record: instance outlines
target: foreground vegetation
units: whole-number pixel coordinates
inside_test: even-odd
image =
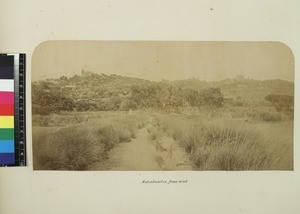
[[[156,131],[151,130],[152,134],[152,140],[166,133],[179,143],[186,151],[196,168],[200,170],[278,170],[293,170],[292,122],[270,124],[270,123],[237,121],[220,119],[208,120],[202,117],[188,117],[180,115],[170,115],[154,114],[153,125],[156,127]]]
[[[130,114],[123,112],[68,112],[43,116],[39,115],[33,115],[33,140],[34,168],[46,170],[90,170],[94,164],[105,162],[110,156],[110,152],[118,143],[127,142],[136,137],[136,132],[151,120],[151,124],[148,128],[149,139],[154,142],[160,142],[160,138],[168,136],[181,146],[197,170],[293,170],[293,119],[285,114],[260,108],[254,109],[240,107],[223,109],[196,108],[168,109],[153,109],[146,111],[134,111]]]
[[[34,158],[33,160],[35,169],[52,170],[87,170],[94,164],[102,161],[108,158],[110,150],[119,143],[131,141],[130,140],[135,137],[135,132],[140,128],[142,128],[147,121],[146,117],[139,114],[129,115],[120,115],[117,117],[112,116],[109,118],[98,120],[93,120],[63,127],[43,127],[39,126],[33,127],[33,148]],[[65,114],[63,117],[68,118]]]

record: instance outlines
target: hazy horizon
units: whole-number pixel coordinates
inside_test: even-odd
[[[116,74],[112,73],[113,74],[98,73],[92,72],[94,71],[89,71],[85,70],[85,72],[89,72],[94,74],[99,75],[103,74],[108,76],[115,75],[123,77],[130,78],[146,80],[155,82],[170,81],[177,81],[190,80],[194,80],[208,82],[218,82],[223,81],[228,79],[232,80],[237,79],[237,77],[221,79],[219,80],[205,80],[197,78],[191,77],[192,78],[182,79],[170,80],[166,79],[156,80],[152,80],[140,77],[128,76]],[[43,81],[51,79],[58,79],[63,76],[70,78],[74,77],[75,75],[80,76],[82,76],[81,72],[79,72],[75,74],[70,76],[63,75],[58,77],[52,77],[44,79],[34,80],[32,81],[34,82]],[[278,79],[255,79],[244,76],[244,79],[247,80],[261,81],[276,80],[280,80],[294,83],[294,81],[292,80],[287,80],[276,78]]]
[[[96,74],[117,75],[150,80],[152,81],[197,79],[201,81],[219,81],[227,79],[234,79],[239,75],[243,75],[245,79],[264,80],[279,79],[294,82],[294,58],[290,49],[282,43],[276,42],[174,42],[110,41],[48,41],[38,46],[33,54],[32,67],[32,81],[45,80],[51,78],[58,78],[62,76],[71,77],[75,75],[81,75],[82,69]]]

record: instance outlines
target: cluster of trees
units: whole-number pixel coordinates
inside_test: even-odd
[[[194,106],[192,107],[206,106],[221,107],[223,104],[223,95],[221,92],[220,88],[211,88],[200,91],[191,89],[186,89],[184,90],[180,88],[172,86],[166,86],[157,84],[159,85],[139,86],[133,86],[131,89],[131,96],[129,99],[129,103],[128,107],[132,109],[144,108],[159,107],[163,108],[167,106],[177,107],[180,106]]]
[[[131,96],[129,97],[128,104],[128,108],[132,109],[145,108],[157,107],[174,106],[180,106],[185,104],[185,103],[181,96],[182,92],[180,89],[170,86],[166,87],[156,84],[158,85],[138,86],[132,86],[131,89]]]
[[[194,106],[192,107],[206,106],[221,107],[223,104],[223,95],[219,88],[209,88],[201,91],[189,89],[182,89],[178,87],[170,85],[155,83],[156,84],[140,85],[136,85],[132,86],[129,93],[124,96],[124,93],[121,97],[116,95],[108,98],[102,98],[97,101],[85,100],[80,100],[78,101],[73,99],[65,92],[64,92],[58,88],[52,87],[46,84],[37,85],[33,85],[32,91],[33,101],[33,109],[32,107],[33,114],[40,114],[44,115],[53,113],[57,113],[61,111],[107,111],[127,110],[131,109],[162,108],[169,106],[175,107],[182,106]]]
[[[281,95],[271,94],[265,97],[266,102],[267,101],[271,102],[271,103],[275,108],[277,111],[282,112],[293,112],[294,110],[294,97],[289,95]]]
[[[110,88],[100,88],[90,95],[86,92],[94,90],[88,88],[85,90],[77,92],[81,95],[85,96],[76,96],[69,90],[61,90],[65,87],[51,82],[44,81],[38,84],[32,84],[32,108],[33,114],[38,114],[45,115],[62,111],[113,111],[135,109],[160,108],[171,107],[180,107],[189,106],[196,107],[205,106],[218,108],[223,106],[224,102],[224,97],[219,87],[211,87],[200,90],[185,88],[161,82],[159,83],[155,83],[135,84],[126,90],[113,90],[115,86]],[[293,112],[294,108],[294,97],[289,95],[283,95],[271,94],[265,97],[265,100],[271,103],[277,111],[288,113]],[[64,77],[60,79],[66,81]]]
[[[32,110],[33,114],[39,114],[44,115],[52,113],[57,113],[61,111],[71,111],[75,108],[75,104],[74,100],[70,98],[58,90],[54,88],[49,87],[49,85],[45,83],[44,84],[37,86],[33,85],[32,90]]]
[[[185,96],[186,99],[189,104],[194,107],[205,106],[211,106],[218,107],[222,107],[224,102],[224,97],[222,93],[221,92],[220,88],[209,88],[201,91],[193,90],[188,90]]]

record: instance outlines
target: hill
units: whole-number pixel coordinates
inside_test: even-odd
[[[202,81],[195,79],[171,81],[164,80],[160,82],[156,82],[148,80],[115,75],[97,74],[86,71],[82,71],[82,75],[78,75],[68,78],[63,76],[58,79],[49,79],[32,83],[32,92],[33,112],[38,113],[41,106],[45,111],[56,112],[62,110],[68,110],[76,109],[80,111],[93,110],[125,110],[137,108],[174,106],[196,106],[210,104],[218,107],[222,106],[223,98],[226,100],[236,101],[250,105],[256,105],[265,102],[264,98],[270,94],[287,95],[294,96],[294,83],[282,80],[268,80],[236,79],[226,79],[221,81],[215,82]]]
[[[294,83],[278,79],[274,80],[265,80],[239,79],[226,79],[221,81],[215,82],[210,82],[202,81],[195,79],[185,80],[174,81],[174,85],[178,87],[184,88],[188,89],[201,90],[205,88],[216,87],[220,88],[225,97],[232,98],[238,98],[242,99],[246,102],[250,103],[262,101],[267,94],[272,94],[287,95],[294,96]]]

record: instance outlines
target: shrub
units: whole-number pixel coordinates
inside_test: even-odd
[[[161,123],[166,123],[170,130],[169,134],[184,148],[193,164],[200,170],[262,170],[270,166],[270,158],[265,145],[267,145],[266,141],[257,131],[250,131],[231,123],[220,123],[220,121],[210,122],[204,122],[198,119],[188,119],[190,120],[160,116]]]
[[[224,97],[222,93],[221,92],[220,88],[216,88],[212,87],[213,88],[202,89],[204,90],[200,91],[189,89],[191,90],[186,90],[185,94],[185,98],[188,103],[193,107],[198,106],[207,106],[218,107],[222,107],[224,102]]]
[[[277,111],[288,112],[293,112],[294,110],[294,97],[289,95],[281,95],[271,94],[267,96],[266,95],[265,100],[271,102],[274,107],[275,107]]]
[[[51,134],[49,133],[34,133],[33,138],[33,148],[35,156],[34,163],[35,169],[54,170],[85,170],[89,166],[105,156],[104,150],[105,151],[104,145],[100,143],[94,134],[90,130],[79,127],[70,127],[68,128],[64,128]]]
[[[220,88],[210,88],[203,90],[202,93],[201,92],[203,98],[201,99],[204,101],[202,101],[204,105],[219,107],[222,107],[223,105],[224,98],[222,93],[221,92]]]
[[[76,102],[75,105],[76,110],[81,112],[82,111],[96,110],[97,109],[97,105],[93,103],[89,103],[89,102],[82,100],[80,100]]]
[[[33,142],[34,162],[34,169],[53,170],[87,170],[96,163],[102,162],[109,157],[109,151],[115,147],[118,143],[130,141],[132,137],[134,137],[140,123],[145,120],[145,117],[137,115],[132,115],[128,116],[120,117],[116,119],[112,118],[110,120],[104,119],[87,122],[76,125],[72,125],[68,127],[62,128],[56,131],[52,128],[43,128],[42,130],[52,130],[47,132],[41,130],[37,131],[33,130]]]
[[[151,140],[156,140],[158,137],[157,132],[152,132],[150,136]]]
[[[268,156],[264,148],[261,143],[262,137],[255,132],[249,132],[233,126],[226,126],[224,127],[213,124],[207,124],[199,129],[199,127],[191,127],[188,139],[181,139],[187,151],[191,154],[191,158],[195,165],[201,169],[206,170],[251,170],[264,169],[264,168],[268,162]]]
[[[277,113],[265,112],[261,112],[260,115],[260,120],[265,121],[281,121],[282,119],[281,115]]]
[[[75,103],[73,99],[71,98],[66,94],[60,91],[49,83],[44,82],[43,84],[39,85],[33,84],[32,87],[32,113],[35,114],[47,115],[53,113],[57,113],[61,111],[72,111],[75,107]]]
[[[254,120],[259,120],[267,122],[274,122],[281,121],[282,119],[282,115],[278,112],[259,111],[255,111],[253,112],[249,112],[248,111],[247,116]]]
[[[110,125],[106,126],[104,126],[96,129],[96,135],[100,143],[104,145],[105,151],[109,151],[111,149],[118,143],[121,141],[120,138],[119,133]]]

